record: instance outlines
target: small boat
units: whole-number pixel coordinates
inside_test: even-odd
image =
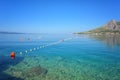
[[[30,41],[30,38],[26,39],[29,41]]]
[[[62,42],[64,42],[64,39],[62,39]]]

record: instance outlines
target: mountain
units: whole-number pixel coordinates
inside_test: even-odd
[[[110,21],[106,24],[101,27],[88,31],[89,32],[93,32],[97,33],[102,32],[100,33],[111,32],[120,32],[120,22],[119,22],[115,20],[112,20]]]
[[[112,20],[106,24],[105,27],[106,29],[111,30],[119,30],[120,32],[120,22],[114,21],[116,20]]]
[[[91,30],[90,30],[86,32],[81,32],[77,34],[88,33],[102,33],[113,32],[111,33],[115,32],[119,32],[120,34],[120,22],[115,20],[110,20],[109,22],[102,26],[98,28]]]

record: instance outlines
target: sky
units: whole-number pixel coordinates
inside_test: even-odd
[[[119,22],[120,18],[120,1],[118,0],[0,0],[0,31],[18,32],[37,33],[67,33],[80,32],[90,30],[99,27],[103,25],[112,19],[118,20]]]

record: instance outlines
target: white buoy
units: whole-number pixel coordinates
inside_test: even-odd
[[[33,49],[30,49],[30,53],[32,50]]]
[[[22,52],[19,53],[22,54]]]
[[[40,47],[37,47],[37,51],[39,48]]]
[[[27,53],[27,49],[25,52]]]

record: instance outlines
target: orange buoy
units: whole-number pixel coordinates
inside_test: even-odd
[[[15,52],[11,52],[10,57],[12,58],[10,59],[15,59]]]
[[[20,42],[23,42],[25,40],[22,38],[20,38]]]

